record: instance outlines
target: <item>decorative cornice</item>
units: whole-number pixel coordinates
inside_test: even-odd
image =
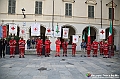
[[[61,0],[64,2],[70,2],[74,3],[76,1],[74,0]]]
[[[96,0],[88,0],[84,3],[89,4],[97,5]]]
[[[106,6],[111,7],[112,7],[112,1],[107,4],[106,5]],[[117,6],[113,1],[113,7],[117,7]]]

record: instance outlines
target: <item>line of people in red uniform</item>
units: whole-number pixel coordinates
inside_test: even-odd
[[[91,50],[93,50],[93,55],[91,56],[96,57],[97,57],[98,53],[98,44],[100,47],[99,51],[100,49],[100,55],[104,55],[105,58],[109,57],[108,56],[108,51],[109,53],[108,49],[109,51],[108,47],[109,49],[109,45],[106,40],[104,43],[103,41],[97,42],[96,40],[91,44],[92,43],[87,43],[87,49],[86,47],[87,53],[87,57],[90,57]],[[67,58],[67,51],[68,43],[65,39],[64,42],[61,44],[61,42],[59,38],[57,38],[57,40],[55,42],[56,46],[56,50],[55,57],[58,57],[56,56],[60,57],[60,44],[61,46],[62,44],[63,52],[63,56],[66,56]],[[23,57],[24,59],[25,48],[25,44],[26,44],[25,40],[22,39],[24,38],[21,38],[18,43],[19,45],[19,53],[20,51],[19,56],[19,58]],[[16,39],[15,41],[13,36],[9,42],[10,50],[10,58],[12,57],[14,58],[15,57],[15,53]],[[36,49],[37,55],[40,56],[42,55],[43,41],[44,40],[40,39],[40,36],[37,40]],[[50,45],[51,43],[49,39],[47,38],[45,41],[45,57],[49,57],[50,53]],[[72,43],[72,56],[75,57],[76,51],[76,45],[77,47],[76,43]]]

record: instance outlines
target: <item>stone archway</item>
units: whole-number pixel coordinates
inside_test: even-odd
[[[90,27],[90,31],[91,43],[97,38],[96,36],[97,32],[95,28],[91,26]],[[85,42],[87,42],[88,32],[88,25],[82,32],[82,37],[84,33],[85,35]]]
[[[76,30],[74,29],[75,28],[69,25],[66,25],[61,28],[64,28],[69,28],[68,39],[69,43],[67,44],[72,45],[72,35],[75,35],[76,34]],[[65,41],[64,40],[62,37],[63,37],[62,34],[63,36],[62,32],[63,34],[63,29],[62,29],[61,36],[61,42]]]

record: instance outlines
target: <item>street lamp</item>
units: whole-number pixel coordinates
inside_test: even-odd
[[[24,16],[25,19],[26,17],[25,13],[24,15],[25,9],[24,8],[22,9],[21,9]]]

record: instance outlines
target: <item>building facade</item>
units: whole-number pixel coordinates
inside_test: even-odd
[[[85,37],[87,38],[87,31],[89,25],[91,29],[91,43],[95,38],[98,42],[100,40],[99,37],[99,30],[100,28],[105,29],[106,40],[109,32],[110,22],[112,18],[112,0],[0,0],[0,21],[2,25],[6,25],[7,28],[9,24],[15,24],[18,26],[17,35],[19,36],[23,36],[26,41],[28,38],[32,38],[30,28],[31,30],[31,24],[35,23],[39,23],[40,25],[40,35],[45,41],[45,31],[48,26],[53,28],[56,25],[64,27],[69,28],[69,48],[71,48],[72,39],[72,35],[79,35],[79,41],[77,44],[77,49],[78,51],[81,50],[80,45],[82,38],[83,33],[86,33]],[[113,8],[114,18],[113,22],[114,34],[114,45],[116,45],[117,51],[120,47],[119,48],[120,44],[120,0],[113,0]],[[52,42],[51,47],[52,50],[55,50],[55,42],[56,38],[52,37],[48,37],[51,41]],[[25,28],[25,35],[20,35],[20,33],[19,33],[21,28]],[[102,26],[101,23],[101,8],[102,10]],[[9,35],[8,30],[7,31],[7,35]],[[101,6],[101,1],[102,3],[102,9]],[[61,35],[61,40],[63,40],[62,37]]]

